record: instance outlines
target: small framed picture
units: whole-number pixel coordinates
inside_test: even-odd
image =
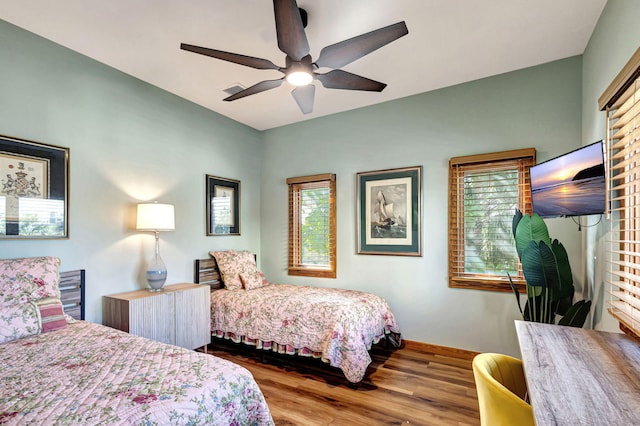
[[[422,166],[357,173],[357,238],[358,254],[421,256],[421,240],[422,230],[421,226],[422,202],[421,196]]]
[[[51,239],[68,238],[69,149],[41,143],[4,136],[0,136],[0,239]]]
[[[205,202],[206,206],[207,232],[207,236],[220,235],[240,235],[240,180],[226,179],[210,175],[206,175],[206,197]]]

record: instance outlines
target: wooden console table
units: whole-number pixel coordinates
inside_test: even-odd
[[[627,335],[554,325],[520,321],[515,321],[530,398],[537,425],[640,425],[640,343]]]
[[[103,324],[136,335],[189,349],[193,349],[205,346],[210,343],[211,336],[210,325],[210,290],[209,286],[187,283],[164,286],[161,292],[150,292],[145,289],[111,295],[103,296]]]

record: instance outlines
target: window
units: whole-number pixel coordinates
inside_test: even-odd
[[[610,226],[606,280],[609,285],[611,295],[609,313],[619,321],[622,330],[640,337],[640,116],[640,48],[631,59],[599,99],[599,108],[606,111],[607,117],[608,202],[610,221]]]
[[[519,291],[525,292],[525,283],[515,246],[512,230],[512,222],[516,207],[524,213],[531,211],[529,168],[535,164],[535,149],[525,149],[452,158],[449,163],[449,287],[504,291],[511,291],[507,274],[510,274]]]
[[[312,175],[286,179],[289,186],[289,256],[288,267],[289,275],[294,275],[332,278],[336,278],[336,178],[334,174]]]

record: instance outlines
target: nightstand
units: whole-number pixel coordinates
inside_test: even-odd
[[[158,341],[183,347],[189,349],[193,349],[205,346],[211,342],[210,319],[210,286],[188,283],[163,286],[162,292],[150,292],[146,290],[139,290],[111,295],[103,296],[103,324],[135,335],[149,338]]]

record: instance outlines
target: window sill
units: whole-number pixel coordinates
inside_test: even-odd
[[[293,276],[301,276],[321,278],[336,278],[337,275],[335,271],[324,269],[315,269],[305,268],[301,269],[295,268],[289,268],[288,275]]]
[[[479,290],[505,292],[512,292],[512,289],[508,280],[509,279],[495,278],[497,279],[487,278],[456,277],[449,279],[449,288],[459,288]],[[520,294],[526,294],[526,282],[523,280],[514,280],[513,281]]]

